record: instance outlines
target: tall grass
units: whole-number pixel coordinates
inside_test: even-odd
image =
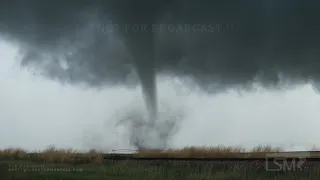
[[[276,172],[266,171],[264,162],[257,161],[243,162],[221,162],[217,163],[213,161],[160,161],[156,160],[144,161],[104,161],[104,156],[114,156],[113,153],[106,153],[92,149],[86,152],[82,152],[72,149],[60,149],[50,145],[47,149],[40,151],[29,151],[19,148],[9,148],[0,150],[0,175],[0,179],[78,179],[132,179],[136,180],[144,179],[165,180],[206,179],[274,179],[319,179],[319,167],[314,163],[310,162],[303,167],[308,167],[308,171]],[[220,146],[216,147],[188,147],[180,149],[156,150],[145,150],[132,154],[132,156],[144,158],[161,157],[175,157],[179,158],[188,157],[208,158],[219,157],[233,158],[234,157],[244,158],[249,157],[263,157],[268,153],[277,152],[286,154],[281,148],[268,146],[258,146],[249,150],[239,147],[227,147]],[[21,166],[25,164],[34,165],[42,164],[43,169],[53,169],[56,171],[31,171],[27,173],[20,171],[13,172],[6,170],[1,172],[1,161],[3,167],[8,164]],[[319,156],[318,151],[310,152],[311,156]],[[69,169],[68,173],[60,169]],[[77,171],[72,170],[77,168]]]
[[[132,154],[132,156],[141,158],[146,157],[150,158],[155,157],[155,158],[164,157],[189,158],[203,158],[226,157],[244,157],[242,158],[251,157],[264,157],[266,153],[275,152],[283,152],[282,148],[278,147],[264,146],[258,146],[254,148],[247,150],[243,148],[239,147],[227,147],[220,146],[216,147],[188,147],[180,149],[156,150],[145,150]],[[112,156],[112,153],[106,153],[99,151],[93,149],[86,152],[82,152],[72,149],[60,149],[53,146],[50,146],[44,150],[40,151],[27,151],[23,149],[19,148],[14,148],[0,149],[0,159],[13,160],[35,160],[44,162],[57,163],[75,163],[94,164],[98,164],[103,162],[103,156]]]

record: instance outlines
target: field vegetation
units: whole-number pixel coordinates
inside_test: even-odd
[[[239,162],[234,162],[222,161],[220,162],[206,161],[205,158],[264,158],[267,153],[272,153],[277,152],[286,156],[287,154],[281,148],[268,146],[259,146],[249,150],[239,147],[189,147],[181,149],[155,150],[145,150],[126,155],[118,155],[114,153],[106,153],[95,150],[90,150],[86,152],[82,152],[71,149],[61,149],[51,146],[42,151],[35,151],[31,152],[17,148],[4,149],[0,150],[0,179],[6,178],[9,179],[75,179],[135,179],[139,180],[144,179],[170,179],[179,179],[183,180],[192,179],[273,179],[318,179],[320,176],[320,166],[309,165],[307,171],[295,171],[290,172],[284,171],[267,171],[265,167],[265,161]],[[166,160],[159,161],[157,158],[204,158],[204,161],[180,161]],[[137,158],[147,158],[150,159],[146,161],[138,160],[116,160],[120,156],[129,156]],[[311,156],[318,157],[318,152],[314,151],[310,151]]]

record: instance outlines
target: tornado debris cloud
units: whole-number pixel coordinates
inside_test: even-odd
[[[187,0],[157,0],[153,1],[141,0],[132,1],[128,0],[91,0],[66,1],[58,0],[32,0],[26,1],[13,0],[0,2],[0,34],[2,38],[19,46],[23,57],[20,64],[24,67],[32,67],[34,71],[46,77],[65,83],[77,85],[82,84],[95,88],[101,88],[112,85],[124,84],[131,88],[141,82],[150,119],[155,120],[157,116],[157,95],[155,78],[157,74],[165,74],[173,76],[191,77],[203,90],[209,93],[215,93],[224,91],[229,88],[252,89],[252,83],[258,83],[267,88],[289,88],[300,83],[313,82],[315,89],[318,89],[320,66],[319,60],[320,37],[318,33],[320,29],[320,2],[309,0],[285,0],[281,1],[269,0],[246,0],[242,1],[230,0],[203,0],[199,1]]]

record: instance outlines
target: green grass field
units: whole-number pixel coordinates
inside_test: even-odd
[[[32,153],[24,151],[20,149],[8,149],[0,151],[0,180],[10,179],[23,180],[64,180],[100,179],[121,180],[180,180],[197,180],[202,179],[235,180],[240,179],[259,180],[278,180],[286,179],[291,180],[295,179],[308,180],[313,179],[318,180],[320,177],[320,167],[317,163],[310,164],[301,170],[291,169],[291,171],[267,171],[265,165],[265,161],[233,162],[223,161],[219,162],[213,161],[178,161],[168,160],[164,161],[156,160],[122,160],[110,159],[104,160],[102,157],[106,155],[92,150],[86,153],[80,153],[70,150],[59,150],[52,147],[42,152]],[[133,156],[142,158],[149,157],[188,157],[240,157],[241,155],[246,157],[249,155],[258,157],[262,157],[264,153],[280,151],[279,149],[265,148],[259,148],[254,151],[244,153],[242,150],[229,148],[212,148],[204,149],[186,148],[186,149],[167,152],[151,151],[134,154]],[[110,157],[115,155],[109,154]]]
[[[1,179],[50,180],[56,180],[60,179],[67,180],[98,179],[125,180],[172,180],[179,179],[183,180],[214,179],[223,179],[227,180],[236,179],[250,179],[254,180],[261,179],[286,179],[290,180],[297,179],[318,179],[320,176],[320,169],[316,167],[307,171],[285,172],[287,171],[275,172],[271,172],[253,165],[245,164],[242,166],[236,166],[231,163],[227,165],[207,163],[190,162],[186,163],[170,163],[169,166],[167,162],[163,163],[141,163],[132,161],[128,162],[121,162],[111,163],[104,165],[78,165],[37,163],[30,161],[14,161],[2,161]]]

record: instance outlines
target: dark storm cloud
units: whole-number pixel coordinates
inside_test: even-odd
[[[255,1],[251,0],[241,1],[182,1],[176,0],[146,1],[142,0],[134,1],[99,0],[89,1],[50,1],[31,0],[27,1],[14,0],[1,2],[0,27],[1,33],[10,40],[15,40],[21,44],[25,55],[22,64],[36,64],[46,70],[45,74],[65,81],[76,82],[86,82],[93,85],[98,85],[113,82],[128,82],[129,77],[133,70],[131,57],[124,47],[145,47],[145,51],[133,49],[140,54],[149,51],[155,51],[156,57],[155,67],[159,72],[164,70],[183,75],[191,75],[204,85],[211,81],[223,84],[245,84],[255,79],[256,75],[260,75],[260,81],[266,84],[277,84],[279,79],[278,72],[282,72],[295,79],[318,78],[319,67],[318,59],[319,55],[320,37],[318,33],[320,29],[320,24],[317,20],[320,16],[319,3],[315,1],[290,0],[280,1],[268,0]],[[148,59],[134,63],[143,71],[143,66],[153,66],[152,60]],[[63,55],[66,65],[70,68],[63,68],[59,55]],[[120,38],[115,38],[109,32],[120,32]],[[51,53],[52,58],[44,58],[43,52]],[[120,41],[121,37],[125,40],[132,41],[134,45]],[[146,40],[152,37],[151,33],[156,36],[154,41]]]
[[[21,63],[24,67],[36,67],[43,75],[63,82],[77,84],[82,83],[99,88],[107,84],[127,84],[136,85],[139,79],[143,87],[151,125],[155,122],[157,109],[155,74],[159,72],[184,76],[192,76],[203,89],[214,91],[220,91],[228,87],[238,86],[249,87],[254,80],[267,87],[275,87],[300,83],[307,81],[318,81],[320,77],[320,64],[318,60],[320,53],[320,21],[320,1],[302,0],[201,0],[82,0],[75,1],[48,0],[2,0],[0,4],[0,33],[2,37],[20,46],[23,57]]]

